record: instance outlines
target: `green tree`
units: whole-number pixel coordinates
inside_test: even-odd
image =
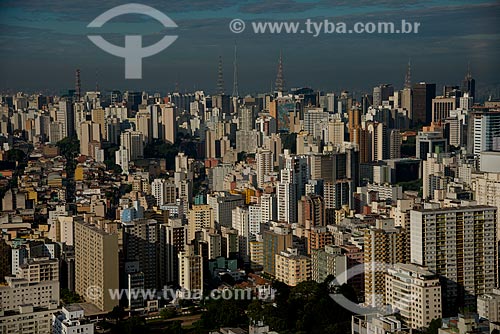
[[[79,154],[80,144],[79,140],[75,137],[65,137],[65,138],[56,143],[56,145],[60,150],[61,155],[62,155],[68,160],[72,160]]]
[[[430,323],[426,332],[424,333],[429,334],[437,334],[439,329],[442,327],[442,319],[438,318],[439,319],[433,319]]]
[[[17,149],[12,149],[8,151],[7,150],[6,155],[7,161],[14,162],[22,162],[26,158],[26,154],[21,150]]]
[[[125,312],[123,307],[119,306],[115,306],[112,311],[108,313],[108,316],[113,319],[119,320],[123,318],[125,316]]]
[[[164,329],[164,333],[173,334],[182,334],[183,332],[182,325],[182,321],[178,320],[177,321],[173,321],[168,324]]]
[[[60,292],[61,299],[65,304],[69,304],[83,302],[83,300],[80,295],[79,295],[74,292],[67,289],[61,289],[61,294]]]
[[[165,319],[169,319],[175,317],[177,314],[176,310],[174,308],[164,307],[160,312],[160,316]]]

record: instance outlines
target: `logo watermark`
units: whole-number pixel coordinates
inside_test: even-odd
[[[378,314],[384,316],[390,315],[399,312],[399,310],[388,305],[383,304],[385,297],[384,293],[377,293],[373,290],[373,294],[369,295],[371,300],[365,300],[364,304],[356,303],[348,299],[339,292],[331,293],[330,296],[335,302],[344,308],[355,314],[364,315]],[[375,282],[378,278],[383,280],[383,286],[385,291],[386,279],[389,270],[395,269],[395,265],[381,262],[373,262],[369,263],[363,263],[356,265],[337,275],[337,276],[330,284],[330,288],[333,290],[337,290],[340,286],[356,276],[364,274],[365,275],[371,275],[372,288],[375,288]],[[417,296],[412,294],[409,296],[405,296],[409,305]]]
[[[97,46],[108,53],[125,59],[125,79],[142,79],[142,59],[148,57],[152,56],[164,50],[176,40],[178,36],[164,36],[161,40],[154,44],[146,47],[142,46],[142,35],[125,35],[125,45],[122,47],[112,44],[107,41],[100,35],[89,35],[88,38]],[[158,21],[166,28],[173,28],[177,27],[174,21],[164,14],[156,9],[146,5],[131,3],[123,5],[117,6],[103,13],[86,26],[89,28],[97,28],[101,27],[107,22],[115,17],[127,14],[140,14],[152,17]]]
[[[231,299],[238,300],[274,300],[275,294],[275,290],[269,287],[255,290],[250,288],[240,289],[231,289],[227,288],[221,289],[214,289],[207,292],[199,289],[173,289],[165,286],[162,290],[137,288],[135,289],[108,289],[107,293],[112,300],[119,300],[123,299],[132,300],[155,300],[153,299],[173,300],[180,299],[197,301],[206,300],[227,300]],[[94,301],[103,297],[104,291],[98,286],[89,286],[86,290],[86,299]]]
[[[250,21],[251,32],[255,34],[302,34],[317,37],[321,35],[344,34],[419,34],[420,22],[408,21],[404,19],[397,22],[388,21],[368,22],[357,22],[350,24],[343,22],[335,22],[327,19],[316,21],[308,18],[304,21]],[[246,22],[238,18],[229,21],[229,30],[234,33],[242,33],[246,28]]]

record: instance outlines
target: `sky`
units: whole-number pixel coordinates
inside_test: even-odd
[[[178,28],[166,28],[153,18],[143,15],[129,14],[114,18],[100,28],[86,28],[101,13],[128,1],[74,0],[0,0],[0,92],[24,91],[28,92],[61,93],[74,87],[76,68],[81,69],[82,90],[94,90],[97,82],[101,90],[143,90],[165,94],[174,90],[177,84],[180,91],[203,90],[208,93],[216,92],[218,58],[222,55],[225,90],[231,94],[233,85],[233,56],[235,42],[238,49],[238,81],[240,94],[270,91],[275,79],[280,49],[283,55],[284,75],[287,88],[306,86],[326,91],[366,92],[379,83],[392,83],[397,89],[403,85],[408,60],[412,59],[412,82],[434,82],[440,87],[445,84],[460,84],[467,70],[468,62],[481,95],[498,95],[500,91],[500,1],[428,0],[421,1],[379,0],[248,0],[244,1],[222,0],[203,1],[199,0],[154,0],[137,2],[154,8],[167,15],[177,24]],[[420,23],[419,34],[322,34],[317,37],[307,34],[254,34],[250,23],[269,21],[304,22],[307,18],[315,21],[346,22],[349,27],[355,22],[408,21]],[[165,35],[178,35],[177,40],[164,51],[142,60],[142,79],[124,79],[124,59],[108,54],[93,44],[86,36],[97,32],[112,44],[123,45],[126,34],[143,35],[143,46],[154,44]],[[246,21],[246,30],[238,35],[230,31],[228,23],[237,18]]]

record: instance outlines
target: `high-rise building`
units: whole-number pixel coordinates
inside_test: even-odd
[[[136,130],[142,134],[144,139],[144,143],[148,143],[152,142],[153,138],[153,125],[151,113],[146,110],[140,110],[136,115],[136,121],[135,119],[136,126]]]
[[[214,211],[210,205],[193,205],[189,211],[188,224],[188,242],[192,241],[195,237],[195,233],[198,231],[201,231],[206,228],[215,228],[214,217]]]
[[[411,328],[421,330],[428,328],[431,321],[442,317],[441,292],[441,288],[438,276],[425,268],[412,264],[405,264],[397,263],[393,268],[389,268],[386,278],[385,295],[385,300],[387,304],[391,306],[392,310],[400,315],[402,320]]]
[[[447,184],[451,182],[452,178],[447,174],[447,167],[448,163],[444,162],[451,160],[442,154],[434,154],[428,154],[427,159],[423,161],[422,166],[423,195],[422,195],[424,199],[435,199],[435,190],[441,190],[443,191],[447,189]]]
[[[430,84],[423,82],[419,82],[421,83],[414,84],[412,91],[412,106],[411,110],[412,120],[413,124],[430,124],[432,119],[432,100],[436,95],[436,84]]]
[[[151,105],[148,105],[146,109],[149,114],[150,114],[151,122],[151,140],[154,140],[163,139],[163,129],[162,125],[163,125],[160,113],[161,113],[161,109],[159,104],[155,104]]]
[[[341,145],[345,140],[345,124],[343,121],[335,120],[333,121],[329,121],[327,124],[327,130],[328,136],[324,139],[325,143],[327,143],[337,145]]]
[[[147,289],[156,289],[161,287],[158,268],[159,268],[160,248],[160,242],[159,223],[154,219],[135,219],[131,221],[122,223],[123,237],[123,253],[125,262],[138,262],[139,271],[144,274],[144,287]]]
[[[409,246],[408,241],[409,237],[407,231],[400,227],[395,227],[392,219],[376,220],[376,226],[365,231],[364,238],[364,275],[365,283],[364,287],[365,293],[365,303],[375,307],[380,307],[385,305],[384,297],[386,268],[383,266],[392,264],[409,262]]]
[[[340,209],[341,207],[350,203],[351,195],[353,191],[353,182],[347,179],[338,180],[331,182],[326,182],[324,185],[324,197],[326,214],[325,215],[326,222],[331,222],[329,215],[329,212]]]
[[[59,281],[44,281],[36,283],[29,283],[26,279],[14,277],[6,277],[7,284],[0,286],[0,298],[2,303],[2,307],[0,311],[0,331],[6,334],[29,333],[52,333],[52,328],[51,324],[52,318],[52,313],[56,312],[60,301]]]
[[[498,324],[500,321],[500,289],[496,288],[489,293],[479,296],[477,302],[477,310],[478,314],[481,318],[488,319],[490,323]]]
[[[401,133],[399,129],[390,129],[389,132],[389,159],[396,159],[401,158],[401,152],[402,138]]]
[[[320,195],[309,194],[301,198],[298,203],[298,222],[299,226],[305,227],[307,229],[311,229],[312,227],[325,226],[325,205],[324,200]]]
[[[121,146],[126,149],[128,156],[129,161],[144,157],[144,136],[141,132],[128,130],[123,132],[122,131],[120,138],[121,142]]]
[[[476,97],[475,92],[475,79],[472,78],[472,75],[470,70],[470,66],[469,65],[467,73],[463,81],[462,82],[462,90],[465,94],[466,92],[470,97],[474,98]]]
[[[100,124],[89,121],[85,121],[80,124],[80,154],[88,156],[94,156],[94,152],[91,151],[92,147],[91,143],[94,142],[100,143],[101,139],[101,131]]]
[[[333,275],[339,283],[346,283],[347,257],[342,254],[342,250],[339,246],[331,245],[327,245],[322,249],[313,249],[311,253],[312,273],[312,280],[322,284],[328,276]]]
[[[238,206],[244,205],[244,200],[241,195],[237,194],[232,194],[228,192],[216,192],[207,195],[207,202],[209,206],[213,209],[214,217],[215,222],[219,224],[220,226],[231,227],[232,223],[232,210]]]
[[[497,222],[500,222],[500,173],[482,173],[472,173],[469,183],[475,195],[474,200],[480,205],[485,205],[494,206],[498,208],[497,213]],[[498,227],[497,233],[497,237],[500,238],[500,224],[497,223]]]
[[[315,125],[323,121],[327,121],[329,113],[323,110],[325,109],[321,108],[308,108],[308,109],[304,111],[304,115],[303,128],[308,134],[313,135],[315,131],[314,130]]]
[[[178,283],[179,271],[178,253],[184,250],[188,238],[187,233],[187,226],[182,224],[182,219],[169,219],[168,224],[160,224],[160,280],[162,281],[162,285]]]
[[[276,279],[290,286],[295,286],[301,282],[311,280],[311,260],[308,256],[299,255],[297,248],[287,248],[286,251],[282,251],[278,254],[274,255],[276,256],[275,275]]]
[[[423,266],[442,277],[443,299],[443,315],[455,314],[460,306],[472,305],[475,301],[475,296],[491,292],[497,283],[497,208],[488,206],[465,206],[436,209],[411,210],[410,216],[411,262]]]
[[[179,284],[181,288],[191,292],[191,293],[200,292],[203,290],[203,260],[201,255],[196,255],[194,249],[194,245],[186,245],[185,249],[178,253],[179,267]]]
[[[56,113],[56,121],[62,123],[62,132],[63,138],[73,136],[75,133],[74,111],[72,102],[69,100],[60,100],[59,103],[59,108]]]
[[[256,240],[256,236],[260,231],[260,212],[256,215],[252,214],[252,209],[260,207],[256,206],[245,207],[239,206],[232,210],[232,227],[238,231],[239,247],[240,257],[246,262],[248,262],[250,258],[250,242]]]
[[[288,150],[286,150],[282,157],[283,161],[282,170],[292,171],[293,173],[288,172],[281,175],[281,182],[294,183],[296,184],[296,190],[297,198],[299,198],[305,194],[305,186],[308,182],[310,178],[310,171],[307,157],[305,156],[291,155]]]
[[[98,307],[102,311],[108,312],[118,305],[119,300],[111,298],[109,291],[115,289],[119,289],[118,266],[118,235],[108,233],[92,225],[82,222],[75,222],[75,292],[84,297],[87,301],[92,303]],[[92,292],[88,293],[90,288]]]
[[[287,168],[281,170],[281,180],[278,184],[277,191],[277,196],[278,220],[293,223],[297,222],[297,185],[295,176],[293,171]]]
[[[263,231],[263,249],[264,271],[269,274],[275,275],[276,255],[288,248],[292,247],[292,235],[290,227],[287,225],[273,225],[270,230]]]
[[[394,87],[390,84],[382,84],[373,88],[373,106],[376,107],[381,106],[383,101],[389,101],[389,97],[394,95]]]
[[[450,116],[450,111],[456,109],[458,105],[458,98],[454,97],[443,97],[441,96],[436,98],[432,99],[432,122],[437,123],[443,122],[447,118]]]
[[[447,152],[447,142],[445,138],[443,138],[442,132],[438,131],[419,131],[416,140],[416,157],[419,159],[425,160],[428,153],[442,153]]]
[[[367,127],[368,132],[369,148],[369,154],[371,161],[378,161],[383,160],[389,158],[390,153],[389,149],[389,139],[387,135],[387,126],[383,123],[376,122],[378,123],[369,123]]]
[[[252,107],[244,106],[239,108],[238,109],[238,130],[245,131],[252,131],[254,127],[255,118],[254,117],[254,112]]]
[[[166,106],[162,106],[161,111],[162,125],[163,127],[164,139],[171,144],[175,143],[176,138],[177,134],[177,124],[175,111],[175,107]]]
[[[277,198],[275,194],[264,194],[260,197],[261,217],[261,222],[265,224],[269,223],[271,221],[275,221],[277,218]]]
[[[169,181],[165,179],[154,179],[151,185],[151,194],[156,198],[156,202],[157,206],[162,206],[160,205],[166,204],[175,203],[176,199],[176,188],[175,183]]]
[[[469,152],[477,156],[479,156],[482,151],[500,151],[500,111],[480,111],[478,112],[474,112],[470,115],[469,126],[472,127],[472,132],[469,138],[470,143],[472,146]]]
[[[265,178],[266,174],[273,172],[273,153],[269,150],[258,150],[255,156],[256,158],[257,183],[260,188],[264,183]]]

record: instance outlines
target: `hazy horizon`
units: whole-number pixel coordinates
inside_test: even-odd
[[[178,39],[169,47],[158,54],[143,60],[143,78],[139,80],[124,80],[124,59],[107,54],[89,41],[87,24],[103,12],[127,1],[110,1],[102,3],[98,0],[65,2],[61,0],[19,2],[7,0],[0,3],[0,48],[3,58],[0,64],[0,91],[61,92],[74,87],[75,68],[81,69],[82,90],[94,90],[97,80],[101,90],[142,90],[164,93],[175,90],[176,82],[181,92],[199,89],[212,94],[216,89],[218,57],[223,56],[225,89],[228,94],[232,93],[233,77],[233,50],[235,41],[238,46],[238,79],[240,95],[270,91],[276,75],[279,52],[283,52],[286,87],[309,87],[325,91],[341,91],[370,92],[372,87],[380,83],[392,83],[396,89],[402,87],[409,58],[412,64],[412,82],[426,81],[436,83],[438,94],[444,84],[460,84],[467,70],[468,61],[480,95],[499,94],[500,27],[497,23],[500,16],[500,4],[496,1],[479,1],[473,4],[460,0],[438,1],[408,1],[404,3],[394,0],[379,1],[377,5],[365,0],[352,4],[348,1],[304,1],[282,0],[276,2],[219,0],[213,1],[191,1],[187,4],[160,0],[142,2],[168,15],[179,27],[165,30],[156,20],[140,15],[128,15],[114,19],[101,29],[103,37],[116,45],[123,45],[124,34],[143,34],[145,46],[153,44],[164,34],[179,35]],[[242,34],[233,34],[227,25],[234,17],[246,20],[303,21],[308,18],[319,21],[325,18],[337,22],[399,21],[404,20],[421,22],[420,33],[405,35],[378,35],[374,34],[346,35],[335,34],[317,36],[294,34],[254,34],[247,28]]]

